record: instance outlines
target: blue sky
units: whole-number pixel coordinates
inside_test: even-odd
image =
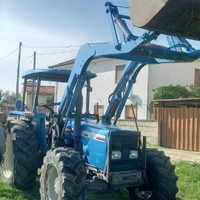
[[[21,58],[21,67],[20,74],[25,70],[32,68],[33,52],[36,51],[38,55],[37,56],[36,68],[46,68],[47,66],[56,64],[70,59],[75,58],[79,45],[90,42],[104,42],[112,40],[107,19],[105,12],[104,0],[42,0],[1,0],[0,3],[0,89],[15,91],[18,51],[3,59],[2,58],[18,48],[20,41],[23,43]],[[76,46],[73,48],[35,48],[38,47],[43,47],[45,46]]]
[[[4,57],[18,48],[20,41],[23,43],[21,59],[20,77],[22,72],[29,69],[32,69],[33,63],[33,52],[37,51],[36,68],[46,68],[50,66],[76,57],[79,46],[85,43],[103,42],[112,41],[109,25],[105,11],[105,0],[13,0],[1,0],[0,3],[0,88],[6,90],[15,91],[18,51],[16,51],[5,58]],[[143,33],[143,30],[134,28],[134,34],[137,35]],[[73,46],[73,48],[61,48],[64,46]],[[129,3],[129,0],[121,0],[121,2]],[[199,45],[193,42],[195,47],[199,48]],[[59,48],[45,48],[43,47],[59,47]],[[23,82],[21,78],[19,83]]]

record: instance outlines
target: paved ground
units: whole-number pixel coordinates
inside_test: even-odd
[[[200,152],[188,151],[179,150],[173,149],[160,149],[158,150],[163,150],[167,156],[169,156],[171,159],[171,161],[178,161],[183,160],[187,161],[196,162],[200,164]]]

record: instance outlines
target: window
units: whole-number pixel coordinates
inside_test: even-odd
[[[98,114],[100,118],[101,116],[102,118],[102,116],[104,113],[104,106],[102,105],[97,104],[95,105],[94,106],[94,114]]]
[[[132,109],[131,105],[125,105],[125,119],[134,119],[134,115],[133,112],[134,109],[135,116],[137,119],[137,106],[133,105],[133,107],[133,111]]]
[[[115,83],[118,83],[124,69],[125,65],[118,65],[117,67],[116,65],[115,76]]]
[[[195,87],[200,87],[200,69],[195,68],[195,78],[194,83]]]

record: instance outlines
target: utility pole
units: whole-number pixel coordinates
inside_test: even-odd
[[[33,57],[34,55],[33,62],[33,69],[37,68],[35,67],[36,65],[36,52],[34,52],[34,53]]]
[[[20,68],[20,64],[21,52],[22,42],[20,42],[19,47],[18,61],[17,74],[16,89],[16,103],[18,100],[19,86],[19,78]]]
[[[34,98],[34,90],[35,82],[36,81],[32,80],[32,104],[33,106]],[[33,57],[33,71],[35,69],[36,63],[36,52],[34,52]]]

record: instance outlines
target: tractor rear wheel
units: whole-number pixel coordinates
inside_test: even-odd
[[[80,158],[80,154],[73,149],[67,148],[60,147],[53,149],[49,150],[43,161],[43,165],[41,171],[40,186],[40,190],[41,200],[85,200],[87,195],[86,172],[84,161]]]
[[[146,152],[146,165],[147,167],[146,172],[147,178],[145,186],[142,188],[128,188],[129,192],[130,199],[133,200],[175,200],[176,193],[178,192],[178,189],[176,185],[177,178],[174,172],[175,167],[171,164],[170,159],[169,157],[165,156],[163,151],[159,151],[156,149],[147,149]]]
[[[0,165],[0,178],[3,182],[8,184],[12,187],[16,187],[22,189],[27,189],[31,187],[35,184],[35,180],[37,175],[37,171],[39,164],[39,154],[37,136],[33,126],[31,125],[30,121],[11,121],[9,127],[10,130],[6,137],[6,151],[3,156],[3,159]]]

